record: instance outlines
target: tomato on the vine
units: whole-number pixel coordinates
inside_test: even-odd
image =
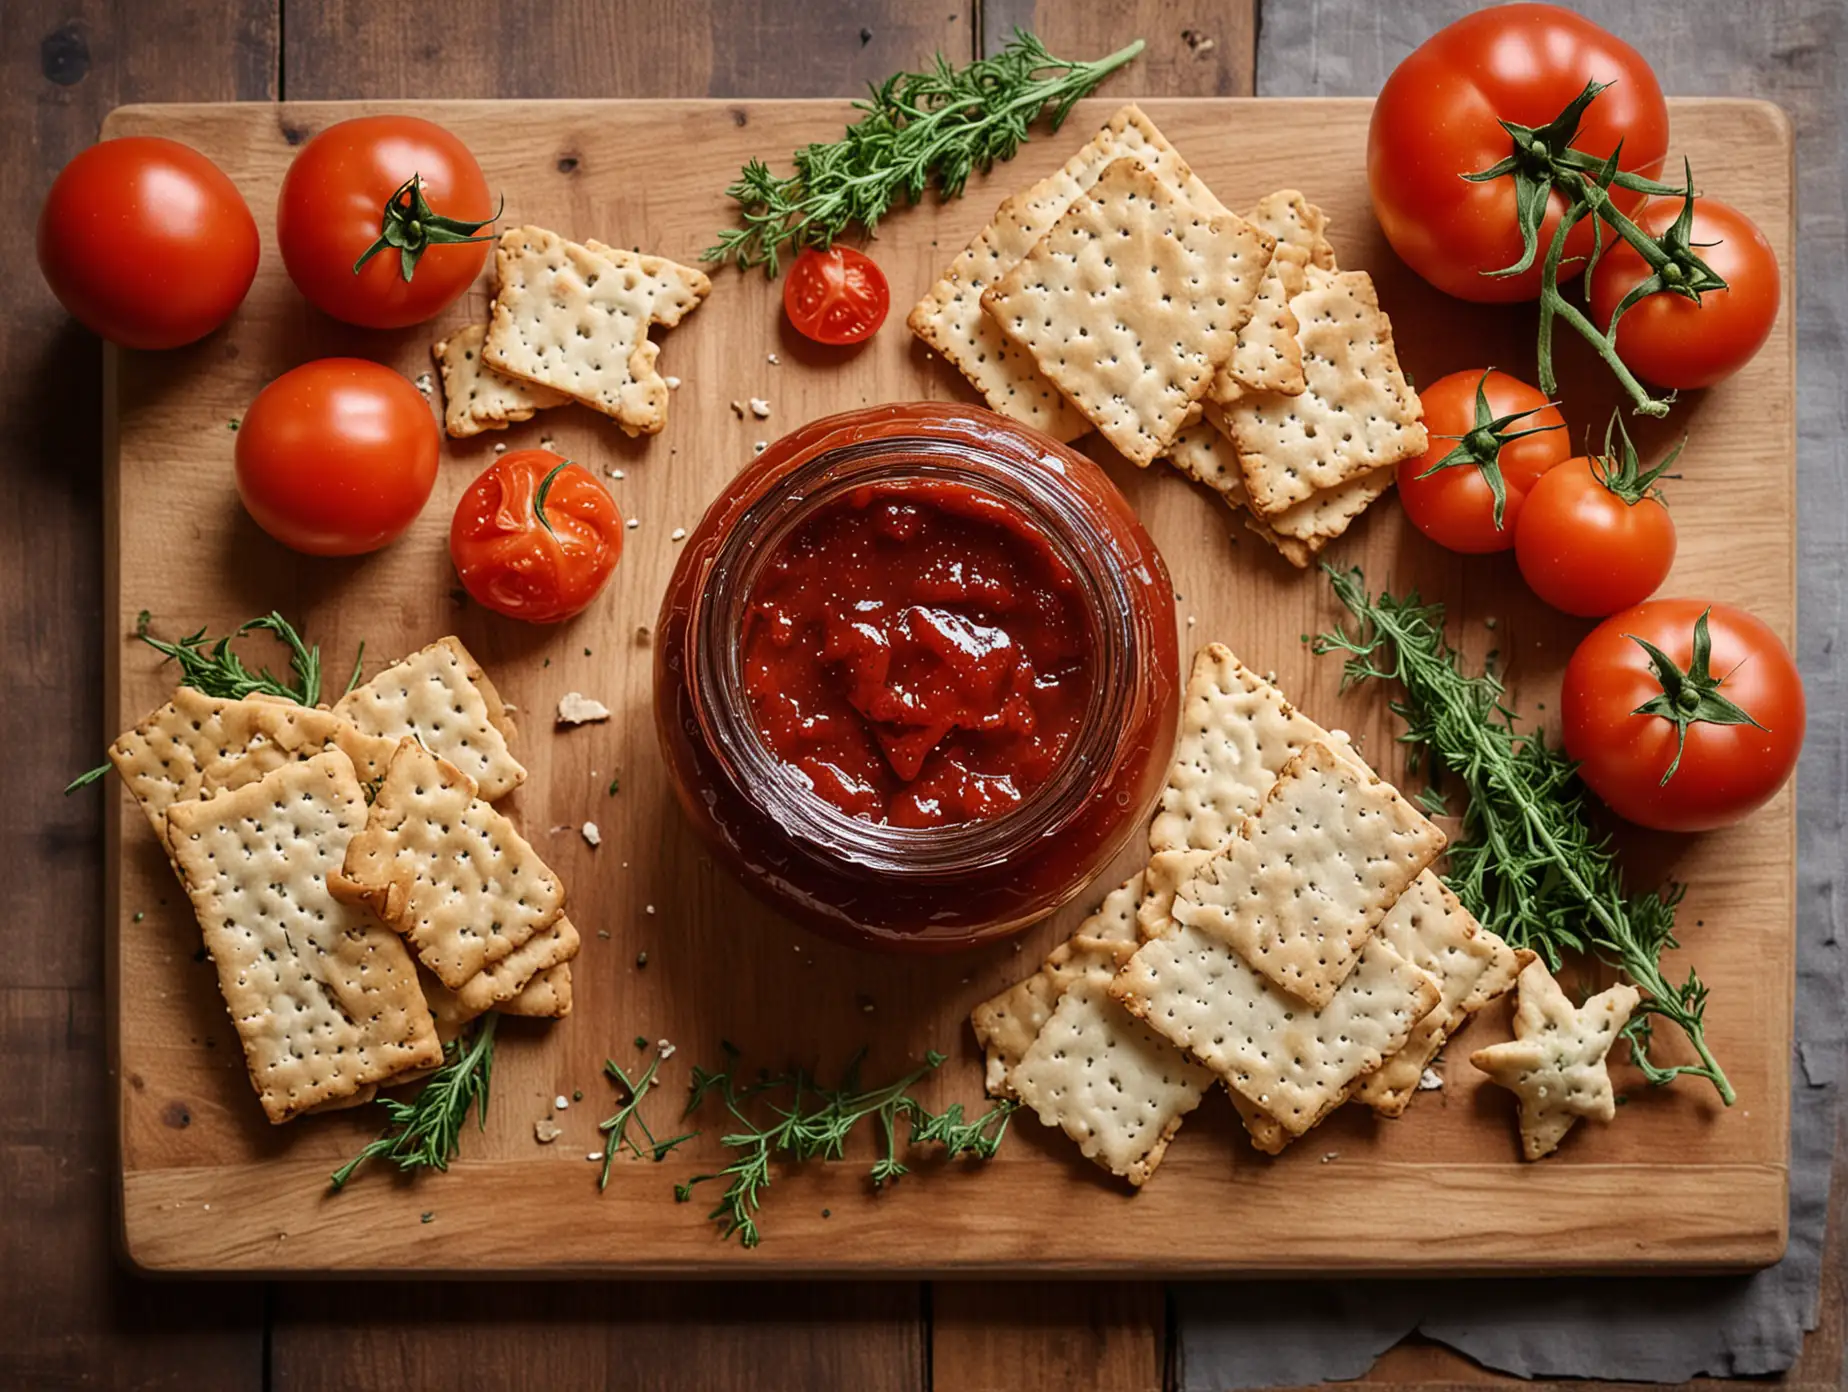
[[[1805,731],[1806,707],[1802,681],[1786,647],[1762,621],[1735,606],[1688,599],[1650,600],[1605,620],[1578,646],[1564,673],[1561,704],[1565,746],[1586,785],[1617,814],[1642,826],[1683,833],[1732,825],[1771,798],[1786,783],[1797,763]]]
[[[1501,303],[1535,299],[1541,284],[1540,257],[1520,275],[1497,277],[1487,274],[1515,264],[1523,253],[1511,177],[1472,182],[1464,177],[1491,169],[1515,152],[1501,121],[1538,128],[1557,118],[1591,81],[1613,84],[1586,108],[1572,148],[1603,159],[1621,144],[1624,171],[1654,176],[1668,148],[1668,113],[1657,78],[1638,51],[1582,16],[1549,4],[1508,4],[1477,11],[1440,30],[1404,60],[1388,78],[1375,105],[1369,133],[1368,175],[1376,217],[1398,255],[1431,285],[1466,300]],[[1566,256],[1584,258],[1592,251],[1592,221],[1573,227],[1566,244]],[[1565,198],[1553,190],[1539,236],[1544,250],[1565,210]],[[1635,207],[1640,195],[1614,186],[1609,196],[1620,209]],[[1574,274],[1583,261],[1565,263],[1561,275]]]
[[[475,600],[501,614],[534,623],[559,622],[584,610],[604,587],[621,556],[624,523],[613,497],[589,470],[545,449],[510,451],[488,467],[466,490],[456,508],[450,535],[450,554],[464,587]]]
[[[37,254],[42,273],[56,297],[74,317],[109,341],[133,349],[168,349],[194,342],[222,324],[243,300],[253,280],[261,253],[258,229],[249,208],[231,180],[202,153],[176,141],[157,137],[123,137],[104,141],[78,154],[59,174],[47,196],[37,226]]]
[[[822,344],[837,346],[857,344],[871,337],[882,325],[889,311],[890,291],[885,275],[871,259],[853,248],[835,246],[825,251],[814,248],[805,249],[792,265],[784,289],[784,308],[789,321],[805,336]]]
[[[287,271],[304,296],[331,317],[366,328],[401,328],[428,320],[450,305],[474,282],[486,262],[491,238],[479,234],[499,214],[477,161],[460,139],[435,123],[405,114],[357,117],[326,128],[300,150],[285,176],[277,208],[278,239]]]
[[[348,357],[313,360],[277,378],[260,393],[240,421],[235,449],[236,482],[242,502],[257,524],[283,544],[310,555],[343,556],[374,551],[398,537],[417,517],[434,489],[439,453],[439,431],[427,401],[405,377],[377,363]]]
[[[1649,293],[1625,311],[1617,323],[1616,346],[1619,356],[1642,378],[1663,388],[1692,389],[1710,386],[1734,374],[1759,351],[1771,331],[1781,303],[1781,279],[1774,251],[1754,221],[1728,204],[1703,196],[1694,201],[1686,238],[1706,265],[1726,283],[1727,289],[1704,291],[1697,302],[1673,293]],[[1652,275],[1651,267],[1629,243],[1617,239],[1599,260],[1587,288],[1596,325],[1607,330],[1618,304],[1634,287]],[[1659,236],[1674,226],[1682,210],[1681,199],[1651,197],[1631,217],[1650,236]]]
[[[1516,533],[1516,557],[1523,576],[1534,593],[1557,610],[1583,617],[1602,617],[1642,602],[1657,590],[1671,569],[1677,549],[1676,528],[1655,484],[1681,452],[1679,443],[1654,469],[1644,472],[1619,415],[1613,415],[1601,457],[1575,457],[1544,475],[1528,494]],[[1620,445],[1613,450],[1613,432],[1620,436]]]
[[[1476,554],[1505,550],[1515,545],[1517,523],[1530,492],[1541,478],[1570,455],[1570,446],[1559,411],[1535,387],[1491,368],[1453,373],[1420,392],[1430,442],[1423,456],[1399,464],[1397,479],[1402,505],[1413,524],[1430,539],[1453,551]]]

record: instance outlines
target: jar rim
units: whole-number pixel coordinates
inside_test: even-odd
[[[738,511],[706,570],[691,616],[691,701],[719,767],[742,796],[810,853],[873,873],[911,879],[945,878],[993,868],[1056,835],[1084,812],[1112,767],[1134,697],[1134,681],[1125,678],[1137,644],[1133,597],[1115,541],[1092,518],[1056,456],[1004,436],[976,438],[918,430],[829,446],[774,480]],[[751,715],[738,636],[755,581],[785,538],[818,510],[858,486],[915,479],[952,482],[995,497],[1019,510],[1076,578],[1086,618],[1095,678],[1076,738],[1052,775],[1018,806],[998,817],[929,828],[898,827],[854,816],[818,795],[768,748]]]

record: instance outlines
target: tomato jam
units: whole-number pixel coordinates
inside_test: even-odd
[[[743,636],[745,683],[754,722],[767,747],[817,795],[854,816],[899,827],[930,827],[997,818],[1016,809],[1048,780],[1075,741],[1096,678],[1081,588],[1071,568],[1043,534],[1004,499],[965,484],[936,480],[898,480],[853,488],[814,513],[769,558],[748,601]]]
[[[1172,595],[1164,564],[1125,501],[1096,464],[1034,431],[977,408],[917,402],[818,420],[777,442],[733,481],[685,543],[661,611],[656,640],[656,721],[676,791],[696,830],[745,884],[778,908],[838,938],[938,951],[992,939],[1031,924],[1081,892],[1142,822],[1164,778],[1175,735],[1178,660]]]

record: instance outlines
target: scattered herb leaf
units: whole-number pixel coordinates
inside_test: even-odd
[[[485,1014],[471,1032],[447,1046],[444,1064],[433,1074],[411,1102],[380,1098],[389,1118],[388,1129],[330,1176],[330,1190],[339,1192],[365,1160],[376,1158],[387,1160],[406,1173],[428,1168],[443,1172],[459,1153],[461,1132],[471,1108],[477,1108],[477,1127],[485,1131],[497,1014]]]

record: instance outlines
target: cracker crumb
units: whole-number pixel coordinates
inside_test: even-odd
[[[639,527],[639,518],[635,517],[629,517],[626,522],[626,527],[632,530]]]
[[[416,378],[414,385],[421,394],[427,396],[432,393],[434,385],[430,373],[426,372]]]
[[[1204,57],[1216,49],[1216,42],[1213,38],[1193,29],[1189,28],[1182,31],[1182,38],[1192,53],[1197,57]]]
[[[540,439],[539,444],[539,448],[549,451],[555,450],[555,440],[551,437],[547,436]]]
[[[645,912],[649,915],[655,915],[656,911],[654,904],[647,904],[645,907]]]
[[[592,1151],[586,1154],[586,1160],[592,1162],[600,1162],[603,1157],[601,1152]]]
[[[562,1111],[567,1109],[570,1105],[570,1101],[564,1094],[558,1094],[554,1100],[554,1106],[555,1110]]]
[[[1434,1068],[1426,1067],[1423,1072],[1417,1085],[1417,1091],[1432,1091],[1441,1090],[1445,1084],[1443,1078]]]
[[[534,1134],[536,1142],[543,1145],[548,1145],[554,1142],[559,1136],[563,1134],[562,1129],[549,1119],[542,1119],[534,1123]]]
[[[686,529],[682,527],[676,527],[670,535],[670,540],[677,543],[684,540],[687,535]]]
[[[681,379],[677,376],[668,375],[664,378],[665,384],[669,390],[677,390],[681,385]]]
[[[581,834],[586,842],[593,847],[600,845],[601,840],[600,829],[594,821],[585,821],[581,828]]]
[[[771,413],[770,404],[767,399],[754,397],[749,399],[749,407],[753,416],[759,419],[768,419]]]
[[[769,365],[774,366],[780,365],[780,359],[777,353],[770,351],[767,355],[767,361]]]
[[[504,454],[507,450],[508,446],[503,442],[496,442],[493,447],[493,452],[497,455]]]
[[[1320,1162],[1324,1164],[1330,1163],[1339,1157],[1339,1151],[1330,1151],[1324,1153],[1320,1158]]]
[[[596,936],[600,939],[608,939],[612,936],[607,929],[599,929]]]
[[[635,966],[639,969],[645,969],[648,963],[648,954],[646,950],[638,951],[635,961]]]
[[[612,712],[604,704],[575,691],[570,691],[559,699],[555,721],[562,725],[576,725],[589,722],[600,722],[610,718]]]
[[[626,478],[625,471],[619,468],[611,467],[606,470],[607,476],[613,479],[621,481]]]
[[[676,1045],[664,1038],[657,1042],[657,1050],[660,1058],[664,1061],[672,1057],[676,1050]]]

